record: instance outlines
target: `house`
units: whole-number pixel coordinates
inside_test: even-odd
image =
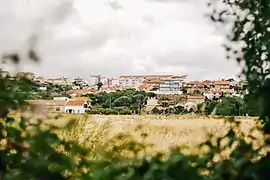
[[[70,99],[67,97],[54,97],[53,100],[62,100],[66,101]]]
[[[43,86],[37,88],[42,91],[47,91],[47,87]]]
[[[138,90],[147,91],[151,89],[152,87],[150,84],[144,83],[142,84],[137,88]]]
[[[204,96],[188,96],[187,99],[187,103],[193,103],[197,105],[204,102],[205,98]]]
[[[88,101],[85,99],[70,99],[70,101],[69,99],[65,105],[65,112],[68,113],[78,113],[80,114],[85,113],[86,110],[90,109],[90,105]]]
[[[147,101],[145,109],[146,112],[149,113],[156,107],[159,107],[160,105],[157,99],[155,98],[148,98]]]
[[[230,87],[230,82],[228,81],[222,80],[220,81],[215,81],[214,84],[215,88],[224,89],[229,89]]]
[[[31,105],[33,105],[36,111],[39,112],[49,111],[52,112],[65,112],[65,108],[66,100],[28,100],[27,102]]]
[[[205,85],[203,83],[199,81],[192,81],[188,82],[185,86],[186,93],[191,94],[201,94],[204,90]]]
[[[44,112],[48,111],[51,112],[70,113],[85,113],[85,110],[88,110],[91,106],[91,100],[87,97],[77,97],[70,99],[66,97],[56,97],[52,100],[28,100],[27,102],[35,108],[34,110],[38,112]]]
[[[90,94],[92,94],[95,90],[80,89],[77,90],[75,89],[68,91],[67,94],[73,97],[78,96]]]

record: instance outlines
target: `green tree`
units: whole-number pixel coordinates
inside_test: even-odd
[[[233,97],[224,97],[226,98],[222,98],[216,108],[216,115],[229,116],[238,116],[243,115],[243,110],[244,104],[242,99],[241,98]]]
[[[206,101],[206,109],[205,109],[207,114],[210,115],[214,112],[214,110],[218,104],[218,101],[214,100],[210,100],[212,101]]]

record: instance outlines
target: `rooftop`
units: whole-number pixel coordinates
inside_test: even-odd
[[[84,100],[80,99],[78,100],[68,100],[66,104],[66,106],[82,106],[87,102]]]

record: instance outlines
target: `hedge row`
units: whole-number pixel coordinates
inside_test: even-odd
[[[91,114],[95,114],[110,115],[130,115],[132,114],[131,110],[124,108],[111,109],[109,108],[93,108],[93,109],[86,111],[86,113]]]

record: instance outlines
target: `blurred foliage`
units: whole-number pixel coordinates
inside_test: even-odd
[[[220,8],[216,7],[210,17],[214,21],[223,24],[233,19],[232,30],[228,36],[229,42],[225,47],[228,53],[233,52],[231,57],[245,64],[243,72],[249,83],[249,90],[257,101],[262,121],[262,125],[258,124],[257,128],[246,134],[241,133],[238,121],[232,117],[228,118],[229,128],[226,134],[216,137],[210,134],[208,139],[200,145],[200,154],[183,153],[183,148],[174,148],[168,156],[160,154],[150,156],[138,154],[145,148],[144,144],[134,141],[129,135],[121,134],[111,140],[112,146],[105,142],[100,144],[103,139],[98,135],[94,135],[95,131],[88,131],[86,126],[79,126],[83,129],[78,129],[78,121],[72,121],[62,130],[53,125],[46,124],[45,121],[28,119],[22,116],[18,120],[10,116],[9,111],[23,108],[25,95],[20,94],[27,91],[24,86],[18,87],[17,78],[1,76],[0,81],[0,115],[1,120],[0,127],[0,180],[19,180],[28,179],[32,180],[63,179],[87,179],[100,180],[104,179],[127,180],[171,180],[175,179],[198,180],[270,180],[270,174],[269,132],[270,102],[269,58],[270,20],[270,0],[223,0]],[[113,103],[116,99],[121,106],[123,96],[129,100],[130,105],[135,104],[141,97],[137,97],[137,92],[127,90],[125,94],[120,92],[115,96],[111,96]],[[16,64],[20,63],[21,57],[14,53],[4,56],[5,60],[10,59]],[[100,105],[104,104],[109,99],[100,97],[96,98],[90,98]],[[236,50],[231,46],[235,42],[244,42],[244,45]],[[38,56],[30,49],[29,54],[30,59],[39,60]],[[260,131],[261,126],[265,135],[257,137],[253,135],[256,131]],[[223,102],[229,102],[237,105],[237,101],[225,98]],[[234,114],[234,109],[226,105],[225,109]],[[93,130],[97,127],[87,127]],[[104,136],[109,134],[103,132]]]

